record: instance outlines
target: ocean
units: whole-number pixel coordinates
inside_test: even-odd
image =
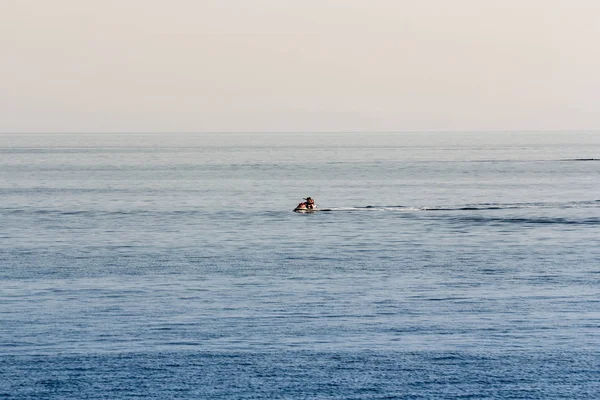
[[[513,132],[479,133],[441,133],[47,134],[0,134],[0,399],[600,399],[600,132]],[[325,211],[299,215],[291,210],[308,195]]]

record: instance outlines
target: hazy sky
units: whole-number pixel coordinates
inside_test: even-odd
[[[97,0],[0,0],[0,132],[146,132],[187,131],[322,131],[515,130],[600,129],[600,0]]]

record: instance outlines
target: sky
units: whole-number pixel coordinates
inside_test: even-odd
[[[591,0],[191,0],[0,0],[0,133],[41,132],[254,132],[437,131],[600,130],[600,0]]]

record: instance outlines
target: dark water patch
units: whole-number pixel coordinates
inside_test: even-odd
[[[466,206],[464,207],[447,208],[439,207],[429,207],[431,208],[425,207],[420,209],[420,210],[425,211],[467,211],[490,210],[497,210],[508,209],[500,206]]]
[[[555,202],[542,202],[520,203],[487,203],[471,204],[462,206],[444,207],[422,207],[421,210],[428,211],[455,211],[502,210],[525,209],[543,209],[556,208],[560,209],[569,208],[594,208],[599,207],[597,200],[585,201]]]
[[[557,202],[541,202],[519,203],[482,203],[447,206],[379,206],[373,205],[349,207],[335,207],[328,209],[331,211],[432,211],[483,211],[498,210],[545,209],[600,208],[600,200],[585,200],[583,201]]]
[[[466,222],[478,224],[504,224],[527,225],[570,225],[593,226],[600,225],[600,218],[588,218],[574,219],[555,217],[524,217],[520,218],[512,217],[496,217],[474,216],[466,216],[462,217],[453,217],[448,219],[459,222]]]
[[[529,352],[525,350],[513,353],[439,352],[335,352],[288,351],[271,353],[251,352],[209,353],[190,349],[172,352],[97,354],[3,357],[1,364],[5,379],[0,381],[0,395],[15,399],[58,398],[98,399],[105,398],[163,399],[168,398],[253,399],[261,398],[284,399],[315,398],[326,400],[341,399],[386,399],[399,398],[422,399],[440,398],[451,399],[477,398],[562,399],[595,399],[600,387],[597,372],[600,368],[599,354],[576,352]],[[189,348],[195,346],[184,342],[180,347]]]
[[[557,162],[580,161],[600,161],[600,159],[596,158],[582,158],[560,159],[549,159],[545,158],[527,159],[528,160],[520,159],[482,159],[462,160],[458,162],[463,163],[482,163],[501,164],[510,163],[514,164],[537,163],[550,163]],[[457,162],[458,161],[452,160],[451,161],[445,160],[438,160],[438,162],[451,163]]]

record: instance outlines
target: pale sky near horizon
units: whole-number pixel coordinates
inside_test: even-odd
[[[551,130],[600,130],[600,0],[306,0],[302,1],[270,0],[0,0],[0,132],[135,132],[308,131]]]

